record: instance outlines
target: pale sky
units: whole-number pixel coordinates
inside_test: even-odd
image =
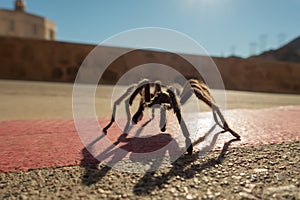
[[[158,27],[172,29],[183,33],[194,39],[205,48],[210,55],[217,56],[228,56],[233,53],[238,56],[247,57],[249,54],[258,53],[263,50],[267,50],[277,48],[284,43],[288,42],[300,35],[300,0],[117,0],[89,0],[85,1],[73,0],[26,0],[27,6],[26,11],[30,13],[40,15],[45,17],[56,23],[58,28],[57,40],[81,43],[97,44],[110,37],[121,32],[135,28],[150,27]],[[0,0],[0,8],[9,9],[13,9],[13,0]]]

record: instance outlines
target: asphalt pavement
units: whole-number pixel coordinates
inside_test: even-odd
[[[214,149],[204,156],[199,156],[200,149],[195,148],[193,155],[183,155],[178,157],[175,162],[167,164],[161,168],[150,172],[130,173],[98,162],[86,149],[79,138],[72,119],[72,84],[17,81],[7,81],[1,80],[0,85],[1,110],[0,133],[1,140],[0,145],[0,199],[7,199],[179,199],[300,199],[300,178],[299,161],[300,157],[299,113],[300,95],[272,94],[246,92],[226,91],[226,106],[228,110],[226,116],[229,122],[242,136],[242,141],[237,141],[228,133],[220,135]],[[97,89],[95,108],[101,123],[105,124],[109,120],[112,89],[111,85]],[[193,127],[192,134],[206,130],[205,120],[210,118],[207,112],[185,118],[189,127]],[[110,140],[115,141],[120,134],[116,127],[111,130]],[[171,125],[168,129],[173,130]]]

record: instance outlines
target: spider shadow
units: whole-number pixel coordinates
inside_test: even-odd
[[[223,148],[217,158],[213,158],[201,164],[191,164],[199,158],[198,152],[191,155],[183,155],[176,160],[176,161],[172,163],[171,168],[167,173],[164,173],[160,176],[155,175],[158,171],[159,166],[163,160],[157,159],[153,165],[136,184],[133,189],[133,193],[137,195],[146,195],[150,193],[156,188],[160,188],[164,184],[168,182],[168,180],[175,176],[179,176],[185,179],[189,179],[194,177],[196,173],[199,173],[205,169],[210,168],[214,166],[223,162],[226,153],[228,149],[232,142],[239,141],[239,139],[232,139],[224,144]],[[86,169],[82,178],[82,184],[87,186],[92,185],[102,180],[113,167],[106,165],[99,167],[99,161],[92,156],[85,147],[82,151],[83,158],[80,165]],[[138,150],[132,148],[139,144],[143,144],[142,139],[138,138],[132,138],[130,139],[126,138],[126,134],[122,134],[114,145],[121,141],[128,141],[123,145],[119,147],[132,152],[132,151],[139,152],[143,152],[143,148]],[[162,146],[167,145],[172,139],[171,135],[166,133],[162,133],[148,138],[146,139],[156,143],[159,140],[163,139],[165,142],[160,145]],[[204,140],[206,136],[210,134],[214,128],[214,125],[203,137],[198,140],[199,143]],[[112,155],[114,157],[115,152],[108,149],[105,153],[108,156]],[[148,121],[138,129],[137,134],[150,122]],[[120,156],[125,158],[125,154]],[[121,157],[118,155],[117,160]],[[190,166],[187,169],[186,166]],[[97,138],[101,139],[102,137]]]
[[[120,161],[124,158],[129,155],[130,160],[134,162],[139,162],[142,164],[148,164],[147,162],[143,163],[144,160],[135,157],[130,153],[147,153],[155,151],[160,149],[167,145],[171,142],[174,141],[172,137],[169,133],[160,133],[156,135],[145,138],[134,137],[132,138],[127,138],[128,134],[124,133],[119,136],[117,141],[112,144],[99,155],[100,157],[111,158],[110,164],[99,167],[100,162],[92,155],[90,153],[86,147],[81,150],[83,158],[81,161],[80,166],[84,167],[85,171],[81,178],[82,184],[87,186],[92,185],[103,179],[108,172],[114,167],[114,163],[116,163]],[[161,159],[155,159],[155,160],[150,167],[152,171],[154,169],[159,168],[162,161]],[[135,136],[140,135],[144,128],[152,119],[150,119],[143,124],[142,124],[140,128],[136,131]],[[92,145],[98,142],[97,141],[101,140],[104,136],[100,136],[90,144]],[[120,148],[124,150],[124,151],[119,152],[113,149],[117,144],[119,149]],[[172,150],[168,149],[169,153]],[[131,127],[127,130],[130,131]],[[175,148],[179,148],[177,145]]]
[[[190,179],[194,177],[198,173],[206,169],[213,167],[217,164],[221,164],[225,158],[225,155],[232,142],[241,141],[238,139],[232,139],[224,144],[220,153],[217,158],[212,158],[204,163],[200,164],[191,164],[199,158],[199,154],[195,153],[191,155],[183,155],[176,160],[172,165],[171,169],[166,173],[164,173],[160,176],[155,176],[156,171],[144,173],[145,174],[134,187],[133,192],[134,194],[142,196],[143,195],[147,195],[157,188],[161,188],[163,184],[165,184],[173,177],[178,176],[185,179]],[[190,166],[187,169],[186,166]]]

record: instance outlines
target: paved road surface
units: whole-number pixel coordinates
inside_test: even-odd
[[[199,158],[197,154],[190,156],[183,156],[171,165],[151,173],[125,173],[95,162],[89,153],[85,151],[77,137],[72,122],[72,84],[13,81],[0,81],[0,138],[0,165],[2,172],[13,171],[17,172],[0,173],[0,199],[138,199],[300,199],[299,142],[299,113],[300,95],[267,94],[261,93],[227,91],[227,108],[234,109],[227,112],[228,121],[244,136],[241,142],[229,140],[231,136],[227,134],[221,137],[217,146],[218,151],[213,151],[204,157]],[[108,86],[97,91],[96,106],[97,113],[101,120],[108,120],[101,117],[110,116],[110,94],[113,88]],[[196,118],[192,116],[190,122],[194,124]],[[117,139],[112,135],[111,140]],[[34,169],[42,167],[52,168]]]
[[[11,120],[34,119],[72,119],[72,92],[73,86],[72,84],[39,82],[13,81],[0,80],[0,97],[1,101],[0,106],[0,120]],[[300,95],[272,94],[248,92],[226,91],[227,105],[227,109],[245,108],[250,109],[275,107],[289,105],[300,105]],[[106,86],[97,91],[96,100],[96,110],[99,117],[109,116],[111,113],[111,95],[113,87],[109,86]]]

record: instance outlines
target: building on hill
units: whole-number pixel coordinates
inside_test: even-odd
[[[15,10],[0,9],[0,36],[18,37],[25,38],[41,39],[50,40],[56,40],[56,24],[53,22],[43,17],[32,14],[26,12],[26,4],[24,0],[15,0]]]

